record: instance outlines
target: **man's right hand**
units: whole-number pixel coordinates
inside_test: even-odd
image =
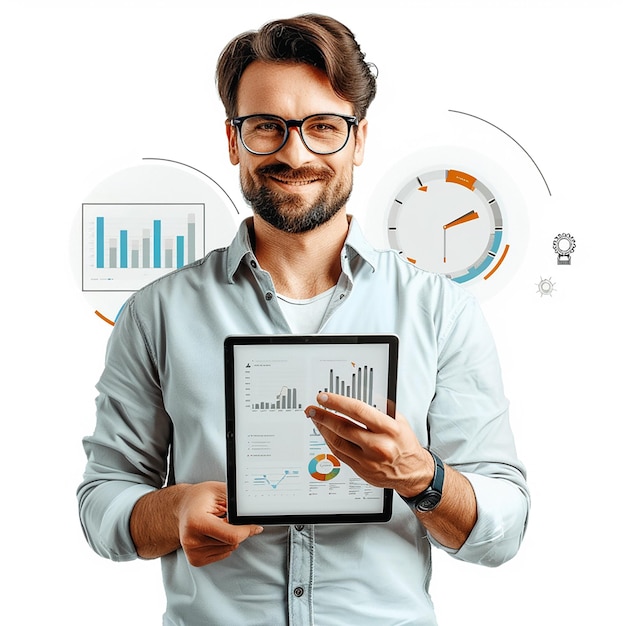
[[[131,534],[139,556],[146,559],[159,558],[182,547],[191,565],[199,567],[227,558],[245,539],[263,532],[263,527],[255,525],[230,525],[225,518],[226,510],[226,488],[224,483],[210,481],[196,484],[181,484],[168,487],[149,493],[138,500],[132,512],[130,523]]]
[[[178,517],[180,543],[191,565],[198,567],[227,558],[245,539],[263,532],[263,527],[255,525],[230,525],[225,518],[226,510],[226,487],[224,483],[216,482],[205,482],[187,486],[181,498]]]

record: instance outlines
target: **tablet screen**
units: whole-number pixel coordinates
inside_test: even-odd
[[[391,515],[392,490],[371,486],[333,455],[313,423],[304,413],[306,406],[316,403],[316,395],[323,390],[359,399],[393,416],[396,388],[398,339],[393,335],[299,335],[258,336],[229,336],[225,342],[228,519],[232,523],[256,523],[267,524],[364,522],[387,521]]]

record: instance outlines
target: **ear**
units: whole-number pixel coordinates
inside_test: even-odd
[[[363,119],[359,121],[358,129],[357,127],[355,135],[356,140],[353,161],[353,165],[358,166],[362,164],[364,157],[365,145],[367,134],[368,123],[366,119]]]
[[[226,127],[226,131],[228,142],[229,157],[232,164],[237,165],[240,161],[239,157],[239,153],[238,136],[237,129],[232,125],[228,119],[225,123]]]

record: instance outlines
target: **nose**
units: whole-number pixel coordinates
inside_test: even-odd
[[[278,161],[286,164],[295,169],[311,161],[314,156],[307,148],[304,144],[297,125],[288,127],[288,136],[285,144],[275,155]]]

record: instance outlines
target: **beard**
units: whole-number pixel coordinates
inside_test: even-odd
[[[254,172],[259,176],[279,176],[281,180],[305,181],[312,180],[327,182],[326,186],[312,202],[297,194],[270,189],[247,172],[241,172],[241,187],[243,195],[255,214],[274,227],[286,233],[302,233],[310,231],[327,222],[346,205],[352,190],[352,171],[348,170],[346,174],[332,182],[335,175],[329,168],[304,167],[295,170],[284,164],[273,164],[262,167]]]

